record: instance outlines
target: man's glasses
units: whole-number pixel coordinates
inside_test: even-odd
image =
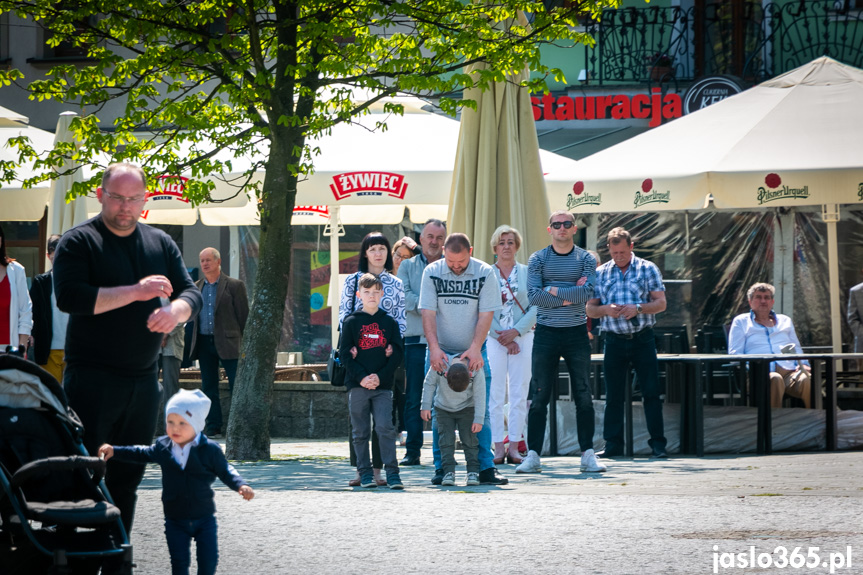
[[[565,221],[563,222],[554,222],[550,224],[552,228],[557,230],[561,228],[562,227],[565,229],[569,229],[573,227],[574,226],[573,222],[569,221]]]
[[[133,205],[142,204],[147,201],[147,197],[136,197],[132,198],[116,195],[107,191],[103,190],[103,195],[106,196],[113,201],[122,205],[130,204]]]

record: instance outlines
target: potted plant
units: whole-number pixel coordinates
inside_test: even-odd
[[[674,61],[674,57],[664,52],[657,52],[645,55],[643,59],[647,70],[647,74],[652,81],[660,82],[666,79],[673,78],[675,74]]]

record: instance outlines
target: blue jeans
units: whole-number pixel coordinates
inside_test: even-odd
[[[238,367],[238,359],[227,360],[219,358],[215,345],[213,336],[198,333],[198,358],[202,381],[202,390],[211,401],[211,407],[206,420],[206,432],[216,432],[223,428],[223,418],[219,394],[219,363],[225,370],[229,384],[229,392],[232,394],[235,379]]]
[[[486,397],[485,414],[482,430],[476,434],[479,448],[478,457],[481,471],[495,467],[493,460],[493,454],[491,450],[492,439],[490,421],[490,414],[488,406],[488,400],[490,392],[491,380],[491,373],[486,350],[486,344],[484,341],[481,352],[484,363],[483,369],[485,378]],[[435,469],[438,470],[442,468],[442,458],[438,443],[438,434],[434,408],[432,411],[433,458]],[[425,361],[425,369],[427,373],[430,368],[430,361],[429,354],[426,352]]]
[[[423,443],[423,422],[420,415],[423,384],[426,371],[422,368],[426,362],[426,354],[427,345],[423,343],[418,343],[419,337],[406,338],[404,366],[406,371],[406,381],[404,415],[404,427],[407,434],[406,447],[406,456],[413,457],[419,457]],[[408,340],[415,340],[413,344]]]
[[[544,443],[549,401],[556,388],[559,377],[559,363],[562,356],[566,364],[570,378],[572,397],[576,407],[578,443],[582,452],[593,448],[593,438],[595,430],[595,412],[589,382],[590,356],[590,345],[585,326],[559,328],[537,325],[534,338],[532,357],[532,371],[535,387],[528,416],[528,448],[541,455]]]
[[[622,338],[612,333],[605,334],[604,367],[606,390],[606,404],[604,426],[604,437],[606,441],[606,449],[615,451],[622,450],[624,446],[624,399],[627,371],[634,368],[642,394],[646,423],[650,437],[649,444],[654,451],[661,451],[665,449],[667,441],[664,435],[664,427],[654,332],[652,328],[647,328],[638,333],[631,339]]]
[[[196,542],[196,555],[198,568],[197,575],[210,575],[215,573],[218,562],[217,522],[215,516],[211,515],[198,520],[185,520],[165,519],[165,533],[169,551],[172,570],[172,575],[188,575],[191,562],[190,547],[192,537]]]

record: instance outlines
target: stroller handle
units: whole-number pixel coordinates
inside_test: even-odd
[[[10,483],[13,489],[19,489],[30,480],[44,477],[58,471],[84,469],[90,470],[94,473],[92,479],[95,485],[103,479],[107,462],[96,457],[82,456],[70,456],[50,457],[31,462],[21,467],[12,477]]]

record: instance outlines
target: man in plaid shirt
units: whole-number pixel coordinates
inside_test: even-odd
[[[624,442],[623,426],[624,412],[624,395],[627,371],[634,368],[642,392],[643,404],[653,458],[667,458],[658,370],[658,363],[653,329],[656,314],[666,310],[665,290],[660,272],[656,265],[633,254],[633,243],[630,235],[622,226],[611,230],[608,235],[608,248],[612,259],[598,268],[594,296],[586,305],[587,316],[601,319],[601,330],[605,336],[604,367],[606,386],[606,406],[604,424],[605,456],[619,456],[623,454]]]

